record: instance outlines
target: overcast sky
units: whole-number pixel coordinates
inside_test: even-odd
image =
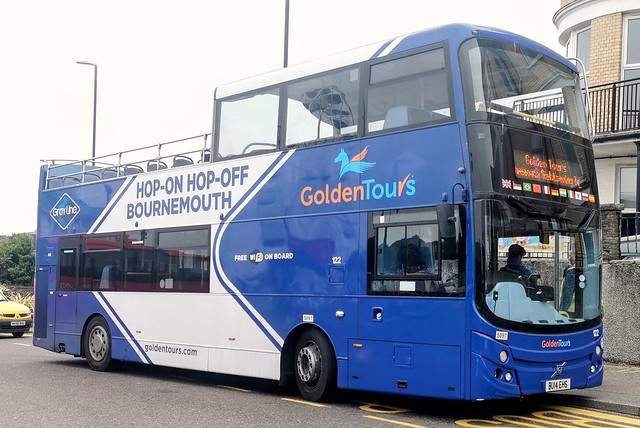
[[[284,0],[185,0],[175,1],[153,0],[78,0],[0,0],[0,183],[3,203],[0,212],[0,235],[36,231],[37,180],[42,159],[83,159],[91,156],[93,100],[93,68],[75,61],[90,61],[98,64],[97,128],[96,151],[99,155],[211,132],[213,92],[217,85],[283,67]],[[496,27],[523,34],[563,54],[552,18],[560,6],[560,0],[542,0],[534,3],[522,0],[449,0],[445,2],[422,0],[290,0],[289,65],[295,64],[422,29],[453,22],[465,22]]]

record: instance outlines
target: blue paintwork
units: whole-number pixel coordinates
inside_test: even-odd
[[[341,144],[330,144],[308,148],[299,149],[269,181],[260,193],[256,195],[234,220],[243,220],[289,216],[310,215],[365,210],[380,210],[413,206],[433,205],[441,200],[442,194],[450,192],[453,184],[467,179],[458,172],[458,168],[465,165],[459,135],[461,131],[456,123],[419,130],[408,131],[390,135],[351,140]],[[317,191],[325,193],[328,187],[330,197],[332,191],[362,185],[365,191],[363,200],[349,202],[303,205],[300,198],[310,198]],[[374,167],[361,174],[347,173],[340,180],[340,164],[334,161],[343,149],[350,157],[359,153],[368,146],[366,161],[377,163]],[[399,194],[398,182],[409,177],[401,196],[386,197]],[[424,156],[425,151],[429,153],[428,157]],[[307,187],[312,190],[303,192]]]
[[[212,249],[219,249],[220,261],[212,274],[231,295],[236,288],[282,338],[303,324],[303,315],[313,315],[313,323],[326,333],[334,347],[338,363],[338,383],[339,387],[456,399],[506,398],[544,391],[544,380],[557,362],[568,361],[566,374],[572,378],[575,386],[593,386],[602,383],[602,368],[589,377],[588,365],[597,361],[593,351],[600,338],[594,338],[591,331],[558,337],[512,333],[506,343],[495,340],[496,328],[484,321],[474,308],[473,263],[467,263],[467,294],[465,298],[388,297],[366,295],[367,211],[434,205],[445,199],[451,201],[451,188],[460,182],[472,193],[469,177],[465,127],[453,122],[433,127],[298,149],[265,184],[261,179],[258,191],[239,212],[234,210],[224,232],[212,236]],[[76,310],[72,312],[73,299],[56,304],[50,292],[55,290],[58,236],[89,233],[110,199],[130,180],[117,179],[61,189],[39,191],[37,264],[43,271],[36,279],[37,306],[42,309],[42,297],[47,296],[47,322],[56,327],[35,326],[41,334],[33,339],[36,345],[53,351],[63,342],[68,353],[80,356],[82,332],[89,318],[97,313],[107,319],[113,339],[113,359],[153,363],[126,329],[120,330],[92,292],[73,292]],[[473,26],[453,25],[408,36],[395,47],[394,53],[447,39],[452,70],[458,70],[457,47],[470,36]],[[65,192],[80,206],[80,214],[63,230],[48,213]],[[518,43],[541,51],[573,67],[554,52],[509,33],[481,28],[480,34]],[[454,75],[452,83],[458,123],[465,122],[460,78]],[[473,204],[467,204],[467,256],[474,260]],[[256,253],[286,255],[281,258],[254,263],[235,259],[235,255]],[[541,348],[541,340],[572,340],[571,352]],[[365,164],[344,168],[342,152],[349,158],[366,150]],[[494,377],[497,369],[514,371],[516,379],[510,383]],[[278,349],[282,347],[253,314],[252,319]],[[511,358],[504,366],[496,360],[501,349],[507,350]],[[42,190],[47,167],[43,167],[39,184]],[[353,197],[362,187],[364,197]],[[344,311],[345,317],[337,318],[336,311]],[[248,309],[236,295],[237,300],[248,313]]]
[[[562,63],[575,70],[575,66],[564,57],[559,54],[555,51],[535,41],[507,31],[491,27],[487,27],[468,24],[462,24],[454,23],[428,30],[417,32],[407,36],[393,49],[392,53],[397,53],[440,42],[446,39],[451,46],[457,47],[466,40],[477,37],[481,38],[485,37],[519,45],[537,51]],[[458,60],[453,54],[451,60]],[[477,30],[477,36],[471,33]]]
[[[82,234],[88,233],[90,228],[102,212],[105,206],[126,180],[122,178],[101,182],[95,182],[71,187],[46,190],[39,192],[37,233],[39,237],[43,237]],[[61,197],[67,193],[78,204],[80,211],[78,215],[66,229],[62,229],[50,216],[50,211]],[[46,169],[42,170],[41,175],[46,174]]]
[[[61,323],[56,324],[54,333],[55,341],[53,350],[57,349],[60,343],[65,343],[65,352],[77,356],[81,355],[82,350],[81,345],[82,335],[87,322],[92,316],[99,315],[106,319],[110,330],[113,342],[112,353],[112,359],[134,362],[147,363],[151,363],[150,358],[145,355],[144,360],[140,358],[131,345],[126,339],[132,336],[131,332],[127,330],[123,331],[117,327],[114,321],[104,310],[96,298],[95,294],[91,292],[76,292],[77,298],[77,309],[76,318],[78,322],[72,325]],[[141,351],[140,345],[134,345]],[[42,344],[34,342],[38,347]]]
[[[510,332],[508,343],[495,340],[491,335],[491,326],[488,325],[484,333],[473,331],[471,335],[471,399],[481,399],[494,396],[501,398],[541,393],[545,392],[544,381],[550,379],[558,364],[566,363],[562,373],[557,379],[570,378],[573,388],[585,388],[602,384],[603,372],[602,359],[595,354],[595,345],[601,345],[601,338],[595,338],[591,330],[577,333],[560,335],[529,335],[521,333]],[[570,347],[554,348],[543,347],[543,343],[552,343],[557,341],[570,342]],[[502,350],[508,351],[509,359],[505,364],[500,363],[498,356]],[[504,378],[504,374],[508,371],[514,375],[514,380],[508,383]],[[589,374],[591,364],[598,366],[595,373]],[[496,370],[502,374],[496,379]],[[602,324],[597,328],[602,332]]]

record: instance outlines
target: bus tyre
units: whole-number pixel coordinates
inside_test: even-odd
[[[294,362],[295,366],[294,369],[297,387],[302,397],[307,400],[316,402],[326,400],[331,394],[335,386],[336,366],[334,353],[331,345],[325,335],[319,331],[314,329],[310,329],[303,333],[297,342]]]
[[[104,318],[98,316],[93,318],[89,323],[86,329],[83,342],[84,354],[90,368],[97,371],[107,371],[111,364],[111,338],[109,328]]]

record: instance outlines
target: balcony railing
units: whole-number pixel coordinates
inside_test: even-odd
[[[622,258],[640,258],[640,213],[622,213],[620,220],[620,251]]]
[[[640,129],[640,78],[633,79],[594,86],[590,88],[590,96],[596,134],[600,134],[613,133],[636,130]]]

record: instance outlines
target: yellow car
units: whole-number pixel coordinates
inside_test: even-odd
[[[32,314],[30,309],[26,306],[16,302],[9,301],[0,290],[0,333],[12,333],[14,337],[22,337],[24,333],[30,330],[32,323]]]

